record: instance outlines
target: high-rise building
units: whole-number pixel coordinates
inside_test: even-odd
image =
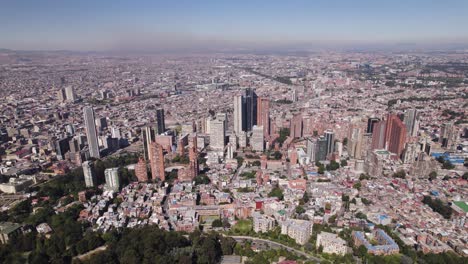
[[[245,90],[245,121],[245,126],[244,131],[252,131],[253,126],[257,124],[257,94],[256,94],[254,89],[250,88],[249,88]]]
[[[302,116],[301,114],[298,114],[294,115],[290,122],[290,133],[292,138],[301,138],[303,134],[303,127]]]
[[[458,141],[458,130],[457,130],[452,122],[448,122],[450,123],[444,123],[441,127],[440,131],[439,142],[443,148],[449,149],[451,150],[455,150],[457,139]]]
[[[86,132],[88,145],[90,154],[90,157],[96,158],[100,158],[100,156],[98,140],[97,132],[95,122],[95,116],[94,111],[92,107],[85,107],[83,108],[84,114],[84,124]]]
[[[86,161],[82,163],[82,165],[84,177],[86,187],[94,187],[96,183],[96,178],[94,170],[94,166],[93,162],[89,161]]]
[[[199,169],[198,158],[198,153],[196,145],[190,144],[189,149],[189,175],[192,180],[198,176]]]
[[[387,119],[386,132],[386,137],[385,141],[386,141],[387,150],[398,155],[400,158],[402,154],[405,146],[406,140],[406,127],[397,115],[390,114]]]
[[[263,126],[264,134],[264,138],[268,138],[270,134],[270,119],[269,115],[270,101],[266,98],[258,98],[257,103],[257,125],[259,126]]]
[[[234,152],[235,150],[233,145],[231,145],[233,144],[229,142],[227,145],[227,151],[226,158],[229,159],[233,159],[234,157]]]
[[[66,96],[65,89],[62,88],[58,90],[57,93],[57,98],[59,102],[65,102],[67,97]]]
[[[161,134],[165,132],[166,128],[165,127],[165,120],[164,109],[161,108],[156,110],[157,126],[157,134]]]
[[[165,179],[164,166],[164,156],[163,149],[161,145],[153,141],[150,145],[150,164],[152,176],[152,180],[159,179],[162,181],[166,180]]]
[[[253,126],[257,124],[258,112],[258,107],[257,103],[258,99],[257,95],[253,89],[247,88],[244,96],[239,95],[234,97],[234,132],[239,135],[241,131],[247,132],[252,130]]]
[[[362,130],[360,127],[352,126],[350,130],[350,133],[348,143],[348,154],[351,158],[360,159],[362,158],[362,147],[363,135]]]
[[[115,138],[120,139],[122,137],[121,134],[120,128],[114,126],[112,127],[111,128],[111,134],[112,138]]]
[[[104,174],[105,176],[106,186],[105,186],[107,190],[111,190],[116,192],[119,190],[120,186],[120,181],[119,177],[118,168],[114,167],[116,168],[111,168],[105,169]]]
[[[105,129],[106,127],[107,129],[107,119],[104,117],[100,117],[95,120],[96,125],[98,130],[101,131]]]
[[[291,101],[293,102],[297,102],[298,99],[297,94],[296,88],[295,90],[293,87],[291,95]]]
[[[264,150],[264,140],[263,127],[261,126],[257,126],[255,125],[252,130],[251,145],[251,146],[254,151],[258,151],[263,152]]]
[[[371,134],[373,133],[374,125],[375,124],[379,122],[381,120],[378,118],[372,117],[368,119],[367,127],[366,132],[367,133],[371,133]]]
[[[327,154],[325,155],[328,155],[334,152],[335,142],[335,135],[333,131],[329,130],[325,131],[325,137],[327,141]]]
[[[321,161],[326,160],[327,156],[328,144],[327,138],[326,138],[323,136],[322,136],[318,138],[317,143],[315,159],[315,161]]]
[[[316,141],[309,138],[308,140],[307,138],[307,143],[306,148],[307,146],[307,155],[309,158],[311,162],[313,162],[317,159],[315,159],[316,153],[316,148],[317,146]]]
[[[380,121],[376,123],[374,123],[372,130],[372,139],[371,150],[380,149],[384,149],[385,147],[386,126],[386,121]]]
[[[64,160],[65,158],[65,154],[70,150],[69,139],[70,139],[69,137],[65,137],[65,138],[60,139],[55,142],[55,146],[57,158],[59,160]]]
[[[234,97],[234,110],[233,115],[234,127],[234,131],[236,135],[239,135],[243,130],[243,114],[244,110],[243,103],[243,97],[240,95],[238,95]]]
[[[216,115],[216,119],[224,122],[224,132],[226,135],[228,124],[228,122],[227,113],[217,113]]]
[[[407,137],[416,137],[419,129],[419,114],[417,110],[415,109],[410,109],[406,111],[404,115],[404,123],[406,127],[407,131]]]
[[[144,150],[144,156],[145,160],[149,161],[151,157],[151,147],[150,149],[151,143],[155,141],[155,130],[151,126],[147,126],[142,129],[143,146]]]
[[[147,165],[146,164],[145,160],[142,158],[140,158],[138,162],[135,166],[135,175],[139,182],[144,182],[148,181]]]
[[[73,86],[68,86],[63,90],[65,90],[66,100],[70,102],[74,102],[76,101],[76,97]]]
[[[224,150],[225,142],[225,122],[222,120],[215,119],[210,122],[210,144],[212,149],[219,150]]]

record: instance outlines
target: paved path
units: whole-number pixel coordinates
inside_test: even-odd
[[[255,237],[245,236],[228,236],[234,238],[236,241],[241,240],[250,240],[256,242],[256,241],[260,241],[271,245],[275,245],[283,248],[289,251],[293,252],[306,258],[318,262],[316,263],[320,263],[320,259],[304,252],[296,249],[277,242],[265,239]]]
[[[81,260],[83,260],[87,258],[87,257],[92,255],[96,253],[101,251],[105,251],[107,249],[107,245],[102,245],[104,246],[101,246],[95,249],[82,254],[75,257],[74,258]]]

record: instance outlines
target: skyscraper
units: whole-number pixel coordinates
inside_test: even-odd
[[[90,154],[90,157],[96,158],[100,158],[99,146],[98,141],[97,132],[95,122],[95,116],[94,111],[92,107],[85,107],[83,108],[84,114],[84,122],[87,138],[88,145]]]
[[[258,151],[263,152],[264,150],[264,142],[263,127],[261,126],[257,126],[255,125],[252,130],[251,145],[251,146],[254,151]]]
[[[297,102],[297,93],[296,89],[293,88],[292,90],[291,97],[291,101],[293,102]]]
[[[234,126],[234,131],[236,135],[239,135],[243,130],[243,99],[241,95],[238,95],[234,97],[234,110],[233,114]]]
[[[386,137],[385,141],[386,141],[387,150],[398,155],[400,157],[402,154],[405,147],[407,133],[405,124],[403,123],[397,115],[389,114],[387,121],[386,130]]]
[[[257,124],[257,95],[254,90],[255,89],[249,88],[245,90],[245,114],[244,112],[245,124],[244,131],[252,131],[253,126]]]
[[[458,131],[452,122],[448,122],[450,123],[444,123],[441,127],[440,131],[439,142],[443,148],[446,148],[451,150],[455,150],[456,146],[456,143],[458,139]]]
[[[318,138],[317,143],[315,159],[315,161],[319,161],[326,160],[327,155],[328,143],[327,138],[326,138],[322,136]]]
[[[313,162],[315,161],[316,152],[316,148],[317,146],[316,141],[313,140],[309,138],[308,140],[307,138],[307,155],[312,163]]]
[[[155,141],[155,131],[151,126],[147,126],[142,129],[143,146],[144,150],[144,156],[145,160],[149,161],[151,157],[151,152],[150,154],[151,149],[150,147],[151,143]]]
[[[165,127],[165,122],[164,109],[160,108],[156,110],[157,126],[157,134],[161,134],[165,132],[166,128]]]
[[[253,89],[247,88],[244,96],[239,95],[234,97],[234,131],[238,136],[241,131],[247,132],[248,131],[252,131],[253,126],[257,124],[258,113],[258,107],[257,103],[258,99],[257,95]],[[264,120],[262,117],[262,121]],[[264,109],[267,110],[267,108]]]
[[[374,124],[375,124],[381,120],[378,118],[372,117],[368,119],[367,127],[366,132],[367,133],[373,133]]]
[[[68,86],[63,90],[65,90],[66,100],[70,102],[74,102],[76,101],[76,97],[73,86]]]
[[[164,169],[164,156],[163,149],[161,145],[153,141],[150,145],[150,164],[152,176],[152,180],[159,179],[162,181],[166,180],[165,179]]]
[[[327,150],[326,155],[330,155],[329,154],[334,152],[335,140],[335,135],[333,131],[329,130],[328,130],[326,131],[325,132],[325,136],[327,143]]]
[[[376,123],[374,123],[372,130],[372,141],[371,148],[372,150],[379,149],[384,149],[385,147],[386,126],[386,121],[380,121]]]
[[[417,110],[415,109],[409,109],[405,112],[404,117],[404,123],[406,127],[407,131],[407,137],[412,137],[417,136],[417,135],[419,128],[419,114]]]
[[[140,158],[138,162],[135,166],[135,175],[139,182],[144,182],[148,181],[147,167],[146,164],[145,160],[142,158]]]
[[[269,111],[270,101],[266,98],[258,98],[257,103],[257,125],[259,126],[263,126],[264,134],[265,138],[269,137],[270,133],[270,122]]]
[[[86,187],[94,187],[96,183],[96,179],[94,170],[94,166],[93,162],[89,161],[86,161],[82,163],[82,165],[84,177]]]
[[[303,131],[303,127],[302,116],[299,112],[299,114],[294,115],[290,122],[290,132],[292,137],[294,138],[298,138],[302,137]]]
[[[57,93],[57,98],[59,102],[63,102],[66,101],[66,94],[64,89],[62,88],[58,90]]]
[[[116,192],[119,190],[120,186],[120,181],[119,177],[118,168],[114,167],[116,168],[111,168],[105,169],[104,173],[105,177],[106,185],[106,189],[111,190]]]
[[[363,134],[360,127],[352,126],[350,132],[348,144],[348,153],[350,157],[357,159],[361,159],[362,158],[361,151],[362,153],[362,148]]]
[[[198,162],[198,153],[197,149],[196,144],[190,144],[189,149],[189,175],[192,180],[196,177],[198,176],[199,167]]]
[[[223,120],[221,120],[215,119],[210,122],[210,144],[212,149],[219,150],[223,150],[225,145],[225,124]]]

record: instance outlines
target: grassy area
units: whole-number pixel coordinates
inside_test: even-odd
[[[241,233],[242,234],[247,233],[252,230],[253,226],[253,224],[252,220],[247,220],[248,219],[244,220],[238,220],[238,221],[232,228],[233,231],[237,233]]]

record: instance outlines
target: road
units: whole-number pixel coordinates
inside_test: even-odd
[[[75,257],[72,259],[76,259],[83,260],[92,255],[99,252],[104,251],[107,249],[107,245],[103,245],[95,249],[82,254]]]
[[[237,241],[248,240],[250,240],[254,242],[261,242],[269,244],[270,246],[273,245],[284,248],[285,249],[291,252],[293,252],[310,260],[312,260],[318,263],[320,263],[320,259],[304,252],[296,249],[277,242],[271,241],[270,240],[253,237],[247,236],[228,236],[233,238]]]

